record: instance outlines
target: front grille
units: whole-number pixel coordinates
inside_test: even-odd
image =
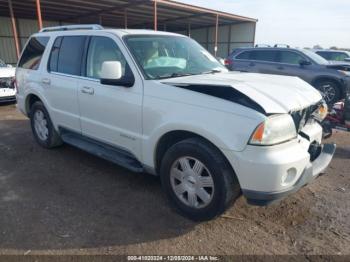
[[[8,77],[6,78],[0,78],[0,88],[14,88],[14,86],[12,84],[12,79],[14,78]]]
[[[299,111],[295,111],[291,113],[297,132],[299,133],[306,124],[312,117],[312,114],[318,109],[319,105],[320,104],[314,104],[316,105],[312,105],[304,109]]]

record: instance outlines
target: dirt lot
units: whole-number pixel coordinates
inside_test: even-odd
[[[287,199],[268,207],[256,207],[247,205],[244,199],[240,198],[227,212],[228,217],[222,217],[206,223],[194,223],[178,215],[169,205],[162,193],[159,179],[153,176],[133,173],[67,145],[54,150],[46,150],[41,148],[34,142],[28,120],[16,111],[15,105],[0,106],[0,254],[156,254],[344,254],[350,254],[350,134],[338,133],[328,140],[338,144],[336,155],[326,175]]]

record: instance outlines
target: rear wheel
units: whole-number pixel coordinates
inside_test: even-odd
[[[224,157],[217,149],[202,139],[196,138],[192,138],[180,142],[172,146],[166,153],[161,164],[161,179],[164,190],[170,200],[180,212],[180,213],[193,220],[201,221],[211,219],[223,213],[232,201],[236,199],[240,194],[240,189],[237,178]]]
[[[329,80],[321,80],[323,81],[319,81],[316,85],[316,88],[320,91],[323,97],[327,104],[333,104],[339,101],[341,97],[341,90],[340,90],[338,85],[333,81]]]
[[[30,112],[30,118],[32,131],[36,140],[42,147],[47,148],[51,148],[59,146],[62,144],[62,140],[61,140],[59,135],[54,128],[48,113],[45,107],[42,102],[38,101],[32,105]]]

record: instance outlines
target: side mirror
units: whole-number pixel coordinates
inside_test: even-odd
[[[304,66],[311,65],[311,62],[307,60],[300,60],[299,62],[300,66]]]
[[[101,70],[101,79],[115,80],[119,80],[122,76],[122,72],[121,63],[118,61],[107,61],[103,62]]]
[[[134,84],[135,80],[133,76],[131,77],[122,77],[122,67],[120,62],[118,61],[106,61],[102,63],[102,65],[100,79],[100,83],[106,85],[122,86],[127,87],[132,87]]]
[[[349,58],[345,58],[344,61],[349,62],[350,62],[350,56]]]

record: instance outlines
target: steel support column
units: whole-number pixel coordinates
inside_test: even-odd
[[[217,14],[216,17],[215,33],[215,41],[214,52],[215,56],[217,56],[218,46],[218,32],[219,18],[219,14]]]
[[[124,26],[126,30],[128,27],[128,12],[126,8],[124,11]]]
[[[41,12],[41,7],[40,0],[36,0],[36,5],[37,13],[38,23],[39,29],[40,31],[43,27],[42,17]]]
[[[18,60],[20,56],[20,47],[18,37],[17,27],[16,22],[14,15],[12,3],[12,0],[8,0],[8,3],[10,15],[11,19],[13,35],[14,40],[15,44],[16,54]]]
[[[156,32],[158,28],[158,24],[157,9],[157,0],[154,0],[154,29]]]

